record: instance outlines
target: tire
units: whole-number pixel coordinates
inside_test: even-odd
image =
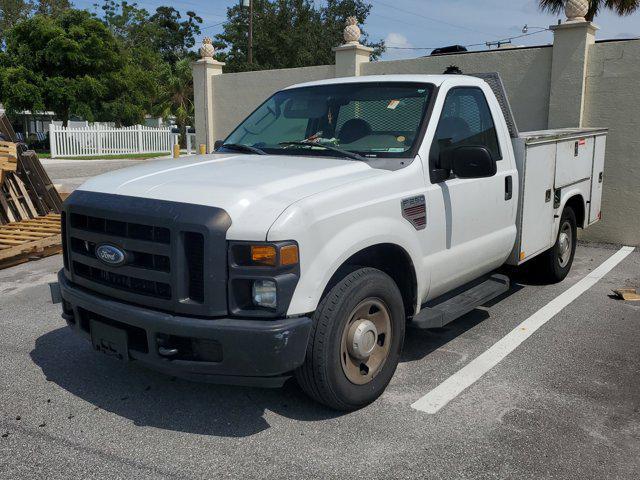
[[[572,208],[566,207],[561,215],[558,234],[556,241],[552,248],[540,256],[537,265],[542,280],[549,283],[556,283],[565,279],[571,268],[574,259],[577,240],[577,223],[575,214]],[[568,240],[569,245],[565,244]]]
[[[335,410],[353,411],[372,403],[382,394],[395,372],[403,346],[406,320],[402,296],[395,282],[385,273],[377,269],[365,267],[349,273],[332,287],[322,300],[313,316],[313,324],[304,364],[296,370],[295,375],[298,383],[306,394],[315,400]],[[373,349],[368,357],[362,358],[369,348]],[[369,327],[374,323],[375,329]]]

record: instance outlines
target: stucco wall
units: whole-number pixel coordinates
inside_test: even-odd
[[[585,115],[584,122],[586,126],[609,127],[604,178],[603,199],[603,220],[586,231],[584,238],[640,246],[640,40],[594,44],[590,48],[586,84]]]
[[[464,72],[472,73],[487,72],[499,72],[505,85],[518,127],[522,131],[544,129],[547,125],[549,98],[549,86],[551,71],[552,47],[540,47],[542,48],[507,49],[467,54],[456,54],[397,61],[377,62],[363,65],[362,73],[366,75],[401,73],[441,74],[449,65],[456,65]]]
[[[456,65],[466,72],[499,72],[504,81],[518,127],[522,131],[542,129],[547,127],[552,53],[552,47],[509,49],[469,54],[438,56],[397,61],[375,62],[362,65],[361,75],[371,75],[401,73],[428,74],[441,74],[449,65]],[[331,64],[325,66],[219,75],[213,78],[213,96],[216,131],[216,138],[222,138],[260,103],[277,90],[296,83],[333,77],[335,69]]]
[[[213,95],[215,135],[215,139],[223,139],[250,113],[267,98],[277,91],[293,84],[330,78],[334,78],[335,66],[330,65],[311,67],[226,74],[213,77]]]

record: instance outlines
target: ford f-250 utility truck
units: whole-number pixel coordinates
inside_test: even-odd
[[[439,328],[509,289],[508,278],[492,272],[506,263],[516,265],[530,261],[551,281],[561,281],[570,269],[576,246],[576,230],[599,220],[606,130],[565,130],[518,133],[498,76],[392,75],[327,80],[288,87],[265,101],[208,155],[147,163],[90,179],[66,200],[63,213],[64,267],[58,275],[64,317],[73,331],[90,341],[96,350],[189,379],[247,385],[278,386],[293,375],[308,395],[334,409],[353,410],[372,402],[385,390],[399,362],[406,327]]]

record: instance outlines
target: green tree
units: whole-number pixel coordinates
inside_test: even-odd
[[[46,15],[57,16],[73,7],[72,3],[68,0],[39,0],[36,9],[36,14]]]
[[[0,72],[1,99],[9,111],[24,109],[39,110],[45,109],[55,111],[66,124],[71,114],[80,115],[92,121],[100,116],[102,103],[115,98],[120,94],[116,80],[124,68],[123,56],[118,42],[102,22],[94,18],[86,11],[68,10],[55,17],[38,15],[21,22],[9,31],[6,40],[6,55],[8,66]]]
[[[145,8],[139,8],[136,3],[130,3],[125,0],[118,1],[112,0],[104,0],[102,5],[94,4],[94,7],[99,8],[103,11],[103,20],[115,36],[124,42],[128,48],[134,48],[144,46],[142,40],[147,41],[147,38],[142,38],[141,34],[144,30],[144,26],[149,20],[150,13]]]
[[[28,17],[34,7],[33,2],[22,0],[0,0],[0,47],[2,44],[6,30],[14,26],[19,21]]]
[[[619,15],[630,15],[640,8],[640,0],[589,0],[589,9],[586,18],[587,20],[592,21],[602,9],[606,8],[614,11]],[[560,13],[564,11],[566,0],[539,0],[540,8],[553,13]]]
[[[309,0],[254,0],[253,39],[254,62],[250,66],[247,61],[247,37],[248,11],[236,5],[227,9],[228,22],[224,26],[224,32],[215,36],[215,47],[225,50],[217,54],[220,60],[227,62],[227,71],[239,71],[284,68],[332,64],[334,60],[331,48],[343,43],[343,30],[348,16],[355,16],[361,26],[370,13],[371,5],[362,0],[330,0],[318,5]],[[374,48],[373,59],[377,58],[384,50],[384,42],[370,42],[367,33],[363,32],[362,43]]]
[[[173,64],[186,57],[191,49],[195,44],[195,37],[200,34],[200,30],[199,26],[202,22],[202,18],[192,11],[186,11],[186,19],[183,20],[180,12],[172,7],[161,6],[157,8],[155,13],[149,18],[149,22],[144,25],[152,45],[162,56],[166,61]]]
[[[176,63],[173,67],[165,68],[160,77],[159,94],[153,109],[153,113],[159,116],[165,117],[174,116],[177,125],[183,133],[186,125],[192,124],[194,112],[193,95],[193,84],[191,66],[191,59],[185,58]]]
[[[178,125],[182,128],[193,121],[193,87],[190,62],[198,57],[191,49],[195,44],[195,37],[199,32],[200,17],[193,12],[187,12],[185,20],[175,8],[159,7],[153,15],[135,4],[120,0],[105,0],[102,6],[105,23],[123,45],[124,49],[130,52],[134,62],[153,77],[153,81],[147,87],[144,98],[148,101],[145,107],[148,113],[165,117],[175,117]],[[121,111],[125,110],[123,102],[119,102]],[[131,109],[131,99],[127,108]]]
[[[120,46],[125,66],[114,79],[117,88],[122,94],[113,99],[104,102],[102,106],[106,116],[111,118],[118,123],[127,124],[140,123],[146,114],[153,110],[160,94],[160,77],[166,65],[161,55],[154,47],[149,36],[149,12],[136,4],[125,1],[105,0],[100,8],[103,12],[103,21],[116,38]]]
[[[152,111],[155,100],[158,96],[160,86],[156,76],[156,72],[145,68],[134,60],[130,53],[124,52],[127,57],[123,68],[110,76],[112,90],[120,93],[114,95],[110,95],[103,99],[98,107],[97,114],[98,119],[114,121],[118,125],[132,125],[142,123],[146,114]]]
[[[172,7],[160,7],[153,13],[125,0],[102,0],[102,15],[100,19],[87,12],[71,8],[69,0],[39,0],[38,9],[47,14],[37,14],[29,19],[26,13],[20,22],[7,32],[6,52],[0,49],[0,100],[10,112],[26,109],[37,110],[53,110],[66,122],[71,115],[78,115],[90,120],[113,121],[119,124],[141,123],[147,113],[176,117],[177,124],[183,126],[193,121],[192,92],[193,88],[189,62],[198,56],[192,49],[202,20],[195,12],[187,12],[184,16]],[[0,0],[6,2],[19,0]]]

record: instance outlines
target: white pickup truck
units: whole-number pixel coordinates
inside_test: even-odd
[[[573,263],[577,230],[599,221],[606,129],[517,132],[500,79],[495,75],[388,75],[327,80],[292,86],[271,96],[208,155],[147,163],[90,179],[68,198],[63,211],[64,265],[58,284],[65,319],[72,330],[90,341],[95,349],[119,359],[132,360],[187,379],[245,385],[280,386],[293,375],[308,395],[332,408],[353,411],[380,397],[392,377],[400,359],[406,327],[439,328],[509,289],[508,277],[494,273],[501,265],[536,261],[536,271],[551,281],[562,281]]]

